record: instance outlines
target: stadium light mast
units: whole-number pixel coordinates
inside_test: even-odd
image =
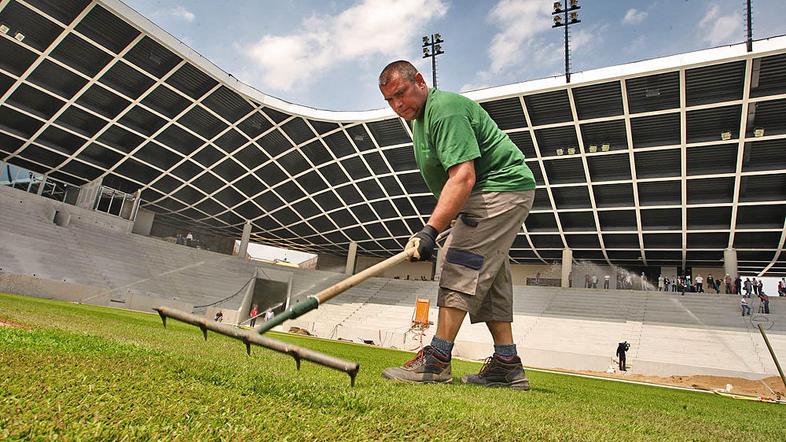
[[[436,33],[429,36],[423,36],[422,39],[423,43],[422,47],[423,53],[423,58],[432,58],[432,87],[437,88],[436,58],[439,55],[443,54],[444,52],[441,45],[444,41],[442,38],[440,33]]]
[[[752,44],[753,40],[752,33],[752,9],[751,0],[746,0],[746,12],[746,42],[747,52],[752,52]]]
[[[567,0],[564,8],[561,1],[557,1],[553,3],[553,24],[552,28],[564,27],[565,62],[565,70],[566,82],[570,84],[570,65],[569,42],[569,25],[573,24],[577,24],[581,22],[578,18],[578,10],[580,7],[578,4],[578,0]]]

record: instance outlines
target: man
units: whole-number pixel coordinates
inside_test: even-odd
[[[741,297],[740,300],[740,305],[742,312],[742,316],[751,315],[751,309],[745,297]]]
[[[626,352],[630,349],[630,345],[627,341],[619,342],[616,352],[618,358],[619,370],[622,371],[627,371],[626,362]]]
[[[758,296],[762,304],[764,314],[768,314],[770,313],[769,306],[769,296],[764,293],[764,292],[760,290]]]
[[[494,340],[494,352],[478,374],[461,377],[463,383],[528,390],[529,384],[513,341],[512,328],[512,284],[508,252],[533,203],[535,183],[532,173],[524,162],[523,154],[480,105],[462,96],[429,88],[416,68],[408,61],[396,61],[385,67],[379,78],[380,91],[392,109],[403,119],[411,121],[416,162],[427,185],[437,199],[437,204],[426,225],[410,239],[406,247],[415,249],[414,260],[430,260],[438,233],[447,228],[451,221],[458,218],[440,253],[439,311],[436,334],[431,343],[403,366],[384,369],[382,375],[387,378],[410,383],[452,383],[451,356],[454,341],[467,312],[472,323],[485,322]]]

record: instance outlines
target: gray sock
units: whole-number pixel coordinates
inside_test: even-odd
[[[515,344],[511,344],[509,345],[494,345],[494,349],[495,353],[503,357],[508,359],[517,356],[517,350]]]
[[[452,349],[455,343],[448,341],[444,340],[434,336],[432,340],[430,345],[436,349],[441,353],[446,356],[450,359],[451,357]]]

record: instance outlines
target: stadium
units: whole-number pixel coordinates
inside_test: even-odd
[[[413,152],[412,127],[389,109],[353,112],[320,110],[275,98],[237,80],[136,11],[118,0],[0,1],[0,321],[0,434],[3,438],[186,439],[606,439],[621,437],[672,439],[784,439],[784,407],[729,398],[782,402],[786,389],[776,357],[786,358],[786,303],[771,291],[767,314],[762,301],[751,298],[752,315],[740,315],[740,279],[786,277],[786,37],[781,36],[575,73],[569,79],[553,77],[468,92],[520,149],[537,182],[533,207],[509,251],[514,301],[514,339],[532,373],[533,390],[525,394],[454,387],[389,385],[378,372],[411,356],[393,350],[416,351],[435,334],[440,262],[406,262],[385,266],[427,222],[437,203],[419,172]],[[153,310],[162,306],[198,316],[205,337],[220,312],[223,326],[253,332],[257,306],[280,315],[367,269],[380,269],[317,308],[274,328],[274,339],[359,363],[352,375],[353,388],[341,374],[307,363],[298,372],[286,355],[255,349],[249,359],[239,343],[212,333],[205,344],[195,328],[171,321],[164,330]],[[493,342],[483,326],[467,322],[455,340],[456,371],[475,372]],[[317,257],[300,267],[247,259],[250,242],[313,253]],[[663,279],[688,276],[719,280],[708,293],[663,289]],[[615,372],[612,356],[618,341],[630,342],[629,372]],[[513,434],[499,429],[511,424],[494,410],[512,406]],[[606,411],[630,399],[631,405],[612,417]]]

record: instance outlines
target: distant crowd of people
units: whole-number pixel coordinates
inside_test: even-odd
[[[656,291],[687,293],[708,293],[741,295],[740,304],[742,316],[751,315],[751,307],[748,300],[756,296],[760,301],[759,313],[770,314],[769,301],[769,296],[764,293],[763,281],[754,277],[747,277],[743,280],[739,275],[734,278],[727,273],[722,280],[710,274],[704,277],[700,274],[693,277],[689,274],[666,276],[660,274],[657,279]],[[616,289],[634,289],[634,281],[630,273],[625,272],[616,274]],[[590,274],[585,274],[584,288],[599,289],[600,279],[597,274]],[[640,286],[643,291],[652,290],[652,286],[648,283],[646,274],[642,272],[640,276]],[[786,296],[786,278],[781,278],[777,286],[778,296]],[[607,274],[602,277],[603,289],[609,289],[611,276]]]

